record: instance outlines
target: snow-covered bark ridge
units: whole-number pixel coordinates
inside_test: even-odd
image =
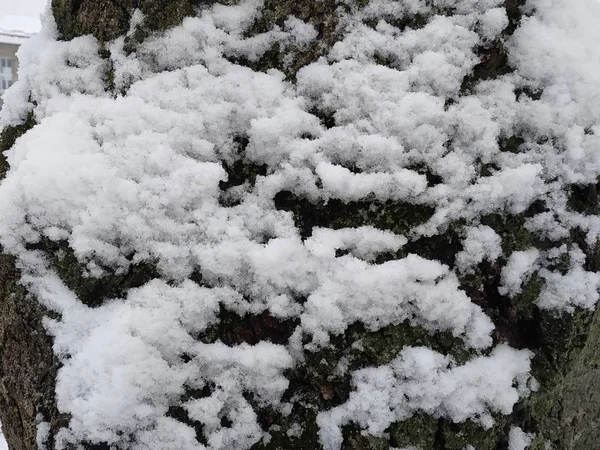
[[[596,307],[600,275],[587,270],[585,253],[600,237],[600,218],[572,205],[571,186],[595,184],[600,172],[600,27],[600,5],[589,0],[533,0],[524,8],[528,15],[511,37],[504,32],[510,24],[502,1],[463,0],[339,2],[338,41],[320,57],[290,75],[295,57],[318,39],[317,29],[293,16],[265,33],[249,33],[264,8],[260,0],[246,0],[234,6],[212,5],[165,33],[148,38],[131,53],[124,50],[126,36],[110,41],[110,58],[101,58],[100,45],[91,35],[61,42],[53,18],[47,15],[43,31],[19,52],[22,63],[19,82],[6,93],[2,124],[15,127],[33,114],[36,124],[6,154],[10,169],[0,188],[0,241],[4,251],[16,256],[25,287],[61,318],[46,321],[62,364],[57,381],[58,408],[73,419],[56,437],[58,449],[72,443],[104,443],[125,449],[247,449],[270,436],[257,420],[257,408],[270,408],[285,416],[295,407],[286,373],[358,322],[371,332],[403,323],[459,339],[471,358],[459,364],[451,357],[424,347],[408,346],[388,364],[352,372],[353,390],[344,403],[318,413],[320,443],[328,450],[340,449],[343,425],[353,423],[377,435],[416,412],[492,427],[494,414],[511,414],[513,405],[530,392],[530,351],[511,348],[493,336],[494,322],[465,292],[464,281],[482,263],[499,265],[502,295],[515,298],[532,276],[544,283],[535,304],[542,309],[561,311]],[[316,205],[394,205],[425,212],[422,220],[390,219],[407,227],[378,227],[371,223],[302,227],[301,218],[277,204],[281,195]],[[264,313],[295,326],[287,342],[230,345],[205,339],[210,329],[219,324],[222,309],[239,315]],[[90,280],[126,275],[141,264],[154,266],[153,275],[115,298],[99,298],[87,305],[57,268],[62,258],[75,257]],[[514,71],[488,79],[468,79],[482,62],[479,50],[500,45]],[[421,256],[412,244],[450,231],[456,234],[460,248],[448,259]],[[521,216],[530,245],[512,249],[492,225],[491,216]],[[255,70],[274,48],[284,55],[280,69]],[[232,168],[239,164],[255,169],[254,176],[235,182]],[[171,415],[172,408],[182,408],[203,434]],[[138,11],[132,19],[130,36],[145,19]],[[569,237],[574,228],[585,234],[582,243]],[[43,253],[51,242],[59,250]],[[109,75],[115,90],[106,89]]]

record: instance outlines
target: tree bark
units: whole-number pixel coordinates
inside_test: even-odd
[[[345,430],[345,450],[375,450],[414,445],[423,450],[460,450],[469,444],[480,450],[506,450],[510,425],[519,424],[537,434],[532,450],[542,450],[548,441],[558,450],[589,450],[597,447],[600,401],[597,387],[600,383],[600,316],[583,311],[557,317],[534,308],[524,310],[520,307],[540,292],[534,285],[513,303],[497,294],[500,281],[499,267],[484,262],[473,277],[464,280],[464,289],[494,320],[496,327],[495,339],[515,347],[535,350],[534,373],[543,388],[520,404],[510,416],[499,417],[490,431],[468,423],[458,424],[421,415],[391,426],[388,439],[368,436],[351,427]],[[57,410],[54,389],[58,365],[52,349],[52,340],[45,331],[43,318],[53,313],[43,309],[19,283],[19,272],[10,256],[0,256],[0,418],[11,450],[35,450],[39,416],[51,424],[51,436],[68,425],[69,417]],[[332,369],[342,358],[352,353],[352,344],[360,339],[363,343],[363,353],[353,357],[358,366],[388,363],[407,342],[426,342],[449,353],[457,351],[453,336],[434,336],[403,324],[372,332],[359,325],[354,326],[342,336],[333,340],[333,347],[316,352],[301,366],[291,370],[288,396],[300,396],[308,406],[295,411],[285,420],[270,410],[259,411],[263,424],[301,422],[306,430],[300,442],[283,433],[255,448],[267,450],[319,448],[314,411],[326,409],[344,402],[351,389],[349,377],[332,378]],[[134,10],[139,7],[147,19],[143,28],[128,38],[131,50],[150,35],[178,24],[206,1],[200,0],[52,0],[52,10],[62,39],[67,40],[91,33],[103,44],[126,33]],[[355,203],[347,205],[332,201],[327,204],[314,204],[282,191],[276,198],[279,208],[293,213],[299,228],[307,235],[314,226],[369,225],[400,231],[413,223],[419,223],[423,211],[406,205]],[[284,69],[282,59],[274,57],[254,65],[255,70],[281,68],[291,80],[299,68],[315,60],[336,42],[336,0],[266,0],[263,15],[255,24],[255,32],[265,30],[293,15],[314,25],[319,33],[320,45],[305,49],[291,65]],[[229,344],[254,343],[264,340],[286,343],[296,323],[277,320],[267,314],[241,317],[223,311],[220,325],[210,330],[208,338]],[[85,279],[78,273],[77,262],[68,258],[64,264],[74,266],[57,268],[69,286],[83,298],[108,297],[107,290],[122,291],[152,277],[152,268],[140,266],[128,275],[114,278],[110,287],[102,281]],[[502,46],[495,44],[481,50],[483,61],[462,84],[466,93],[480,80],[495,78],[511,70]],[[449,230],[445,235],[422,239],[410,244],[410,252],[434,259],[452,259],[457,253],[453,231]],[[524,214],[507,217],[489,217],[487,223],[507,242],[517,242],[523,231]],[[572,200],[581,209],[596,211],[598,203],[597,186],[589,185],[573,191]],[[17,137],[35,124],[33,116],[24,126],[3,130],[0,150],[9,150]],[[591,248],[575,232],[571,238],[585,249],[589,270],[600,270],[599,247]],[[505,0],[510,22],[506,34],[514,32],[521,19],[521,1]],[[230,176],[243,178],[252,170],[230,168]],[[189,424],[184,411],[174,407],[171,415]],[[46,242],[42,247],[50,255],[58,250]],[[49,450],[55,449],[51,438],[47,443]],[[99,450],[101,445],[86,445]]]

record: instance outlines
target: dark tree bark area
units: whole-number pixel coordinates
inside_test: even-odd
[[[51,339],[47,335],[42,323],[45,312],[25,291],[19,284],[19,274],[10,257],[2,256],[0,260],[0,273],[2,301],[0,305],[0,344],[1,348],[0,369],[2,388],[0,396],[0,419],[3,425],[3,430],[10,448],[15,450],[36,449],[37,419],[38,412],[57,421],[59,416],[55,403],[54,390],[57,363],[53,355]]]

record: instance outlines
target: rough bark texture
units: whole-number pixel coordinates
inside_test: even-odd
[[[53,356],[51,339],[46,335],[42,322],[44,311],[19,285],[19,273],[15,270],[14,263],[9,257],[0,256],[0,292],[2,296],[0,307],[0,344],[1,348],[0,371],[1,382],[0,389],[0,417],[5,435],[11,449],[24,450],[36,448],[36,417],[38,413],[59,420],[59,416],[55,406],[54,389],[56,370],[56,362]]]
[[[390,427],[389,439],[370,437],[351,427],[345,430],[345,450],[375,450],[414,445],[423,450],[460,450],[469,444],[480,450],[502,450],[507,448],[507,435],[511,423],[521,424],[538,435],[531,449],[542,450],[549,440],[555,449],[586,450],[597,448],[600,429],[600,315],[582,312],[558,317],[539,311],[533,302],[540,289],[539,280],[534,277],[516,299],[509,300],[498,295],[499,267],[484,262],[475,274],[462,279],[464,289],[496,322],[495,342],[507,342],[515,348],[530,348],[535,352],[534,375],[542,382],[543,389],[516,407],[511,417],[498,417],[494,429],[484,430],[470,422],[458,424],[425,416],[417,416]],[[55,404],[54,389],[57,364],[52,352],[52,342],[44,331],[43,318],[48,314],[18,283],[19,275],[11,258],[0,256],[0,416],[11,450],[36,450],[36,417],[39,412],[51,422],[54,432],[68,423],[68,418],[60,415]],[[297,396],[305,401],[286,418],[267,410],[260,412],[264,427],[277,422],[282,431],[269,442],[256,447],[265,450],[319,448],[315,421],[316,411],[343,403],[351,390],[348,376],[332,377],[332,370],[343,357],[348,360],[351,369],[390,362],[404,345],[425,345],[453,355],[459,361],[470,356],[459,341],[444,333],[433,336],[421,329],[403,324],[368,333],[361,325],[352,326],[345,335],[334,338],[332,347],[311,355],[304,364],[287,375],[291,381],[286,397]],[[143,28],[130,37],[130,49],[150,34],[175,25],[207,0],[53,0],[52,7],[62,38],[66,40],[89,33],[104,42],[126,33],[133,10],[140,7],[148,19]],[[314,226],[333,227],[371,225],[401,233],[427,219],[433,211],[407,204],[357,202],[346,205],[334,201],[319,205],[311,204],[285,191],[276,196],[277,207],[293,212],[299,228],[306,237]],[[287,74],[292,78],[295,70],[321,55],[335,41],[336,1],[286,0],[266,0],[265,13],[252,30],[259,32],[283,21],[290,14],[311,22],[320,33],[320,44],[305,51]],[[201,338],[208,342],[219,339],[228,344],[266,340],[285,343],[296,323],[279,321],[267,314],[241,317],[223,310],[220,324],[208,330]],[[152,275],[152,267],[136,267],[129,275],[101,280],[83,279],[76,260],[68,257],[54,263],[65,283],[91,305],[142,283]],[[482,220],[502,237],[502,244],[507,253],[534,245],[543,248],[546,243],[537,241],[523,226],[523,219],[530,211],[520,216],[489,216]],[[492,78],[509,71],[505,49],[497,42],[481,50],[482,62],[463,83],[463,91],[467,93],[478,80]],[[453,260],[458,249],[456,234],[450,229],[443,235],[411,242],[403,251],[448,262]],[[598,203],[597,186],[584,186],[573,190],[572,204],[589,213]],[[231,183],[251,181],[262,169],[242,162],[228,169]],[[0,143],[0,151],[10,148],[18,136],[36,123],[32,116],[23,127],[4,129]],[[520,19],[520,0],[505,0],[511,22],[505,34],[512,34]],[[581,237],[573,234],[570,239],[587,250],[589,270],[599,270],[599,250],[587,248]],[[263,70],[281,65],[281,55],[275,50],[253,68]],[[285,434],[291,424],[299,421],[305,425],[301,438],[292,438]],[[194,426],[181,408],[172,408],[171,416]],[[40,247],[51,255],[60,250],[44,242]],[[518,142],[519,136],[502,144],[509,150]],[[358,338],[364,342],[361,351],[351,346]],[[413,23],[403,24],[418,27],[423,18],[415,17]],[[324,124],[333,119],[322,117]]]

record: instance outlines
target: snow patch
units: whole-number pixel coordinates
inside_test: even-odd
[[[381,436],[392,422],[405,420],[418,411],[438,417],[446,417],[457,423],[472,419],[488,429],[493,425],[492,411],[509,415],[515,403],[528,392],[527,382],[532,352],[520,351],[501,345],[495,348],[489,356],[477,357],[463,365],[458,365],[449,357],[423,347],[405,347],[397,358],[387,365],[359,370],[353,374],[353,384],[355,389],[346,403],[318,415],[317,422],[320,427],[320,440],[325,450],[338,450],[342,443],[342,426],[352,423],[357,424],[373,435]]]
[[[534,434],[525,433],[521,428],[517,427],[511,427],[509,434],[508,450],[526,450],[531,444],[533,440]]]

